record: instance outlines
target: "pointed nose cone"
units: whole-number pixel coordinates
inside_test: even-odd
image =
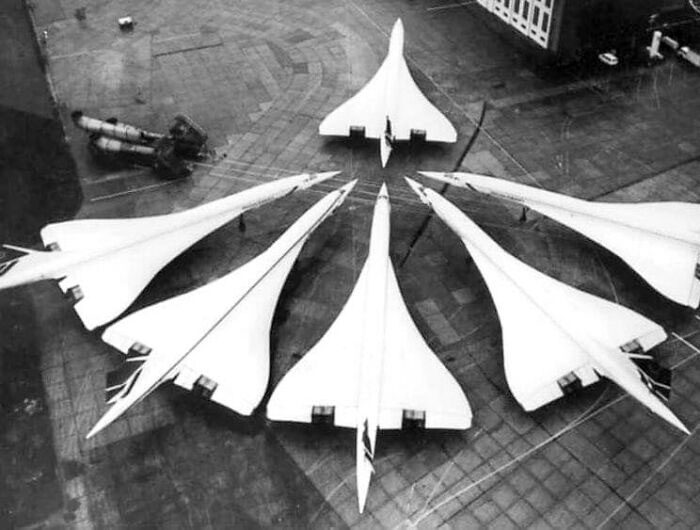
[[[392,30],[390,38],[389,53],[390,56],[397,55],[403,55],[404,41],[404,29],[403,24],[400,18],[396,20]]]
[[[392,39],[397,35],[403,35],[404,31],[404,27],[401,18],[397,18],[394,25],[393,24],[391,35]]]
[[[507,194],[513,200],[524,200],[531,197],[534,194],[532,188],[513,182],[498,178],[466,172],[445,173],[425,171],[418,172],[424,176],[429,178],[475,191],[481,193],[501,196]]]
[[[417,182],[407,177],[404,177],[406,181],[411,188],[418,196],[423,203],[430,205],[430,201],[423,186]]]
[[[420,171],[417,173],[434,180],[462,187],[470,188],[476,191],[483,191],[481,190],[477,190],[472,186],[470,184],[470,180],[466,177],[471,177],[473,176],[479,178],[479,176],[469,173],[461,173],[463,172],[455,173],[437,172],[427,171]]]
[[[447,177],[446,173],[442,172],[424,171],[418,171],[419,174],[426,177],[436,180],[444,182],[448,182],[449,180]]]
[[[328,172],[323,172],[311,174],[306,177],[303,182],[300,186],[300,189],[306,189],[316,184],[330,179],[341,173],[338,171],[330,171]]]
[[[386,183],[384,182],[381,187],[378,195],[378,199],[389,199],[388,190]]]
[[[520,196],[519,189],[523,186],[503,179],[470,173],[457,173],[450,175],[445,175],[446,178],[452,178],[456,184],[463,186],[482,193],[494,193],[507,192]]]
[[[326,198],[334,197],[330,212],[335,212],[345,200],[357,182],[357,178],[356,180],[351,181],[334,191],[328,194]]]
[[[356,179],[355,179],[342,186],[338,191],[342,192],[341,193],[341,201],[343,201],[355,186],[358,180]]]
[[[113,405],[98,421],[93,427],[87,435],[86,440],[92,437],[101,431],[113,422],[123,411],[117,411],[115,405]]]

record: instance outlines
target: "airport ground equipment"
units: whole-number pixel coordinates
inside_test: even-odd
[[[113,118],[101,120],[86,116],[80,111],[74,111],[71,116],[76,126],[88,132],[90,150],[97,159],[110,163],[122,162],[153,167],[158,174],[166,178],[182,178],[192,173],[192,167],[187,161],[200,160],[207,155],[207,143],[208,137],[204,129],[188,116],[179,113],[175,116],[167,134],[161,134],[148,131],[120,122]]]

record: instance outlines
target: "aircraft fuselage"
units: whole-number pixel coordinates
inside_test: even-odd
[[[357,413],[356,458],[359,511],[363,510],[373,469],[374,452],[379,420],[381,398],[385,336],[387,277],[391,265],[389,256],[390,210],[388,195],[384,186],[378,198],[374,211],[370,241],[370,246],[366,265],[369,276],[366,289],[375,296],[367,296],[365,300],[372,300],[364,307],[364,316],[360,379],[359,400]]]

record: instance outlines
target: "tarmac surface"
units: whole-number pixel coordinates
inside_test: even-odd
[[[516,528],[692,528],[700,525],[700,442],[696,431],[700,418],[700,316],[660,297],[616,257],[572,231],[531,213],[523,223],[518,208],[451,188],[445,193],[508,251],[557,279],[632,308],[666,326],[670,339],[655,350],[659,361],[674,370],[671,407],[693,432],[684,437],[605,380],[529,414],[510,395],[503,372],[500,325],[486,285],[459,240],[417,200],[401,178],[421,170],[451,170],[457,167],[591,199],[625,201],[700,199],[700,73],[671,58],[651,68],[630,66],[542,71],[489,29],[478,6],[444,1],[306,0],[125,2],[34,0],[32,11],[38,33],[48,32],[42,51],[78,170],[83,198],[77,218],[141,216],[176,211],[240,191],[256,183],[306,171],[343,170],[337,179],[246,214],[245,232],[232,222],[194,246],[161,272],[129,311],[189,290],[222,275],[258,254],[325,192],[354,177],[360,181],[344,205],[311,236],[287,280],[273,321],[271,389],[328,328],[352,289],[367,252],[372,204],[382,182],[387,181],[392,203],[391,255],[405,300],[420,331],[463,388],[475,414],[472,428],[463,432],[378,433],[374,475],[364,515],[357,512],[353,431],[270,423],[264,417],[264,404],[252,418],[243,418],[166,384],[93,439],[84,437],[104,411],[104,375],[119,365],[120,355],[83,327],[55,285],[42,283],[9,292],[28,301],[29,314],[15,312],[6,341],[15,357],[30,348],[38,363],[16,375],[41,378],[47,435],[52,438],[42,451],[55,476],[60,502],[48,512],[18,501],[14,514],[16,526],[95,528],[134,527],[193,528],[375,528]],[[382,170],[377,143],[320,138],[316,128],[323,117],[362,86],[384,59],[391,27],[398,16],[404,21],[408,63],[420,88],[450,119],[460,134],[456,145],[400,146]],[[98,166],[87,153],[86,136],[69,122],[75,108],[102,119],[112,116],[149,130],[164,131],[176,112],[188,113],[209,132],[216,154],[185,180],[165,181],[143,168],[110,169]],[[128,13],[137,22],[133,32],[120,32],[115,21]],[[13,426],[27,420],[26,408],[12,417]]]

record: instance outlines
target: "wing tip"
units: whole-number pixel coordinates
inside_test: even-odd
[[[85,298],[82,298],[73,305],[73,308],[87,330],[91,331],[113,319],[121,313],[111,316],[107,316],[98,314],[90,308],[90,304],[86,302]]]

